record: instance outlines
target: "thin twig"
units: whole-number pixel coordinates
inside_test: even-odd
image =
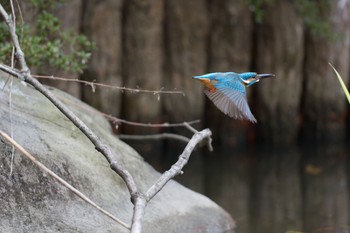
[[[162,123],[146,123],[130,121],[124,119],[118,118],[109,114],[104,113],[96,109],[92,108],[88,108],[83,105],[79,104],[76,103],[68,99],[61,96],[57,97],[62,101],[78,108],[83,108],[84,110],[92,112],[101,115],[105,117],[112,123],[118,127],[119,124],[124,124],[141,127],[158,128],[163,128],[180,127],[184,127],[188,128],[187,124],[188,125],[191,125],[200,123],[200,120],[193,120],[188,122],[178,123],[170,123],[166,122]],[[2,69],[1,64],[0,65],[0,69]]]
[[[183,123],[166,123],[168,122],[162,123],[158,123],[160,124],[154,123],[144,123],[128,121],[126,120],[117,118],[109,115],[106,115],[102,114],[108,119],[117,123],[122,123],[135,126],[142,127],[158,127],[160,128],[165,127],[163,128],[172,127],[183,127],[186,125]],[[200,122],[200,120],[192,120],[194,121],[186,122],[186,123],[190,125],[191,124],[196,124]]]
[[[195,133],[199,132],[189,124],[186,122],[184,122],[184,126],[192,132]]]
[[[118,137],[123,140],[154,140],[169,139],[173,139],[181,141],[187,143],[191,140],[190,139],[184,136],[176,134],[170,133],[163,133],[159,134],[141,135],[135,135],[119,134]]]
[[[84,80],[74,79],[60,77],[41,75],[31,75],[34,77],[44,79],[50,79],[63,81],[70,82],[77,82],[82,83],[86,85],[91,86],[93,93],[95,90],[97,86],[102,87],[120,90],[124,91],[128,91],[134,93],[151,93],[155,95],[158,94],[180,94],[184,96],[184,92],[180,91],[166,91],[162,90],[163,88],[159,90],[147,90],[136,88],[138,89],[125,87],[116,86],[100,83],[92,82]]]
[[[14,138],[12,119],[12,93],[13,81],[13,77],[9,75],[10,82],[9,97],[9,107],[10,125],[10,135],[13,140]],[[13,168],[14,154],[15,150],[14,145],[12,145],[11,152],[10,170],[9,177],[11,177],[12,176]],[[13,26],[16,30],[16,17],[14,8],[12,0],[10,0],[11,9],[13,18]],[[11,60],[11,68],[14,68],[15,56],[15,48],[13,45],[12,49]]]
[[[212,141],[211,137],[207,137],[207,144],[206,142],[209,151],[213,151],[212,142]],[[196,129],[186,122],[184,122],[185,127],[194,133],[197,133],[198,131]]]
[[[13,140],[14,138],[12,119],[12,94],[13,78],[14,77],[10,76],[10,82],[9,99],[9,108],[10,126],[10,135]],[[11,148],[11,155],[10,166],[10,170],[9,177],[11,177],[13,172],[13,165],[15,150],[14,145],[12,145]]]
[[[91,205],[102,213],[104,214],[124,227],[130,230],[130,226],[110,213],[99,206],[86,196],[67,182],[52,171],[39,161],[30,153],[14,140],[7,134],[4,132],[0,130],[0,135],[15,147],[25,156],[41,169],[55,179],[64,186],[70,190],[79,197],[86,202]]]

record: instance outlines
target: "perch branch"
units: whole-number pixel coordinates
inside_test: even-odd
[[[145,209],[148,203],[167,183],[170,180],[177,175],[181,173],[183,168],[187,163],[193,150],[199,143],[207,138],[211,138],[211,132],[208,128],[194,134],[191,139],[186,146],[183,152],[179,157],[178,161],[167,171],[163,173],[160,177],[146,192],[146,194],[140,194],[136,195],[134,202],[135,203],[134,207],[134,211],[131,228],[131,233],[140,233],[142,228],[142,222],[144,215]]]
[[[93,131],[70,110],[55,96],[44,86],[37,80],[33,78],[28,67],[25,59],[24,54],[21,49],[19,43],[18,38],[15,31],[13,26],[12,19],[7,13],[4,9],[0,3],[0,12],[5,20],[8,26],[12,40],[14,44],[16,52],[16,57],[19,62],[21,69],[20,73],[16,72],[11,72],[11,74],[15,74],[15,76],[25,81],[31,85],[45,96],[78,128],[79,128],[82,133],[95,145],[95,149],[101,153],[105,157],[109,163],[111,167],[116,173],[122,177],[127,186],[131,196],[138,192],[136,184],[132,176],[119,162],[116,158],[114,154],[108,146],[101,142],[101,141]]]
[[[164,172],[154,185],[149,188],[146,193],[146,200],[148,201],[152,199],[165,185],[168,181],[177,175],[180,174],[183,168],[187,163],[194,148],[203,140],[211,137],[211,132],[209,129],[205,129],[201,131],[194,134],[189,142],[186,146],[182,154],[180,155],[178,160],[168,171]]]
[[[55,179],[64,186],[70,190],[84,201],[86,202],[104,214],[124,227],[130,230],[130,226],[99,206],[82,193],[52,171],[39,161],[31,154],[15,141],[7,134],[4,132],[0,130],[0,134],[1,136],[15,147],[25,156],[29,159],[42,170],[47,173],[52,177]]]

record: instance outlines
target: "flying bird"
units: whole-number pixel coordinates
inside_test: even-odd
[[[205,88],[204,92],[207,96],[222,112],[231,117],[235,119],[246,119],[254,123],[258,122],[257,121],[251,112],[247,101],[246,92],[246,88],[260,81],[260,79],[276,76],[273,74],[258,74],[254,72],[234,73],[236,72],[217,72],[198,76],[193,76],[193,78],[199,80],[204,84]]]

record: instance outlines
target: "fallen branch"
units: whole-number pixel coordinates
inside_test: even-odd
[[[70,190],[84,201],[86,202],[110,218],[124,227],[130,230],[130,226],[110,213],[99,206],[86,196],[67,182],[52,171],[39,161],[31,154],[15,141],[7,134],[4,132],[0,130],[0,135],[6,140],[19,150],[23,155],[29,159],[42,170],[47,173],[52,177],[55,179],[64,186]]]

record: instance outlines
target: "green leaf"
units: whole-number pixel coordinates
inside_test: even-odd
[[[332,67],[336,74],[343,90],[348,100],[348,101],[350,105],[350,95],[348,90],[343,81],[341,77],[337,71],[332,65],[331,63],[328,64]]]

